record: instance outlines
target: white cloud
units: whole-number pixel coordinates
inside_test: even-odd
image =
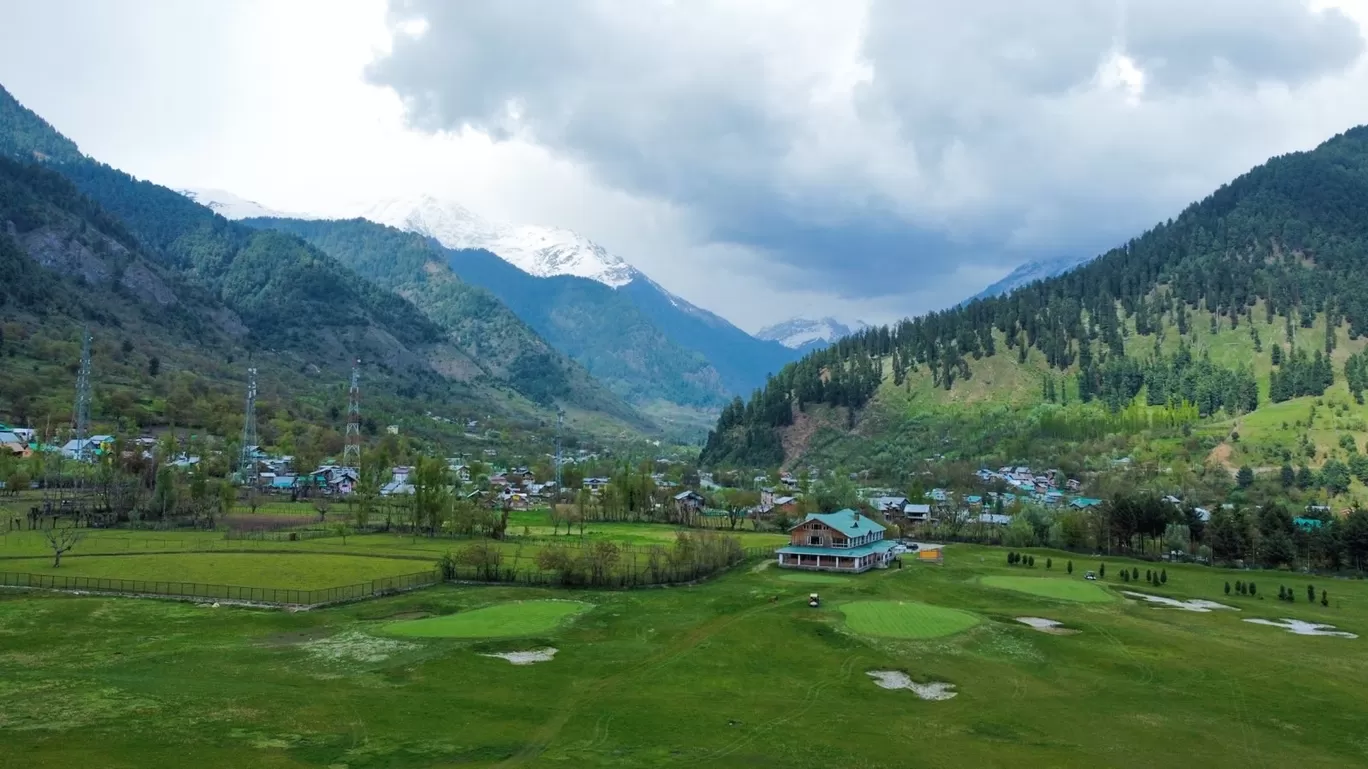
[[[1272,154],[1306,148],[1368,117],[1368,77],[1359,29],[1346,30],[1336,8],[1363,20],[1365,3],[1318,3],[1311,14],[1295,0],[1097,3],[1090,0],[842,3],[589,1],[469,3],[398,1],[391,13],[381,0],[205,3],[53,0],[7,4],[0,36],[0,81],[98,158],[169,186],[220,187],[281,210],[329,211],[359,200],[424,191],[455,198],[494,218],[571,227],[592,237],[685,297],[751,328],[796,314],[884,320],[956,302],[1028,258],[1097,251],[1130,236]]]

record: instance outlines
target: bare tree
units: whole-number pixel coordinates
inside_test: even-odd
[[[84,538],[85,532],[73,525],[67,526],[58,526],[55,520],[51,527],[43,530],[44,536],[54,553],[54,568],[60,567],[61,556],[76,546]]]

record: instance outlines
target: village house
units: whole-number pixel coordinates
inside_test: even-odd
[[[702,510],[705,504],[705,498],[700,494],[691,490],[687,490],[676,494],[673,498],[676,512],[681,515],[688,515]]]
[[[826,571],[863,572],[873,568],[885,568],[897,543],[884,539],[885,529],[884,525],[853,510],[846,509],[834,513],[824,514],[813,513],[789,530],[791,541],[790,545],[777,551],[779,567]]]
[[[931,505],[923,503],[909,503],[903,506],[903,515],[909,522],[918,523],[925,523],[932,521],[931,512]]]

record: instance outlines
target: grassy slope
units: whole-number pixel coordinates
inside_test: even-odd
[[[1283,463],[1282,450],[1292,450],[1294,466],[1303,460],[1315,468],[1332,456],[1347,456],[1338,444],[1341,434],[1352,434],[1361,448],[1368,440],[1368,407],[1354,404],[1343,378],[1344,359],[1368,345],[1368,339],[1349,340],[1346,326],[1337,330],[1337,346],[1332,356],[1336,381],[1323,398],[1303,397],[1279,403],[1268,402],[1271,345],[1279,343],[1287,350],[1284,319],[1277,315],[1270,324],[1261,303],[1253,309],[1254,326],[1260,336],[1263,350],[1256,352],[1246,321],[1233,330],[1226,319],[1219,319],[1217,334],[1210,334],[1210,314],[1200,310],[1191,313],[1191,331],[1184,339],[1172,325],[1163,332],[1160,350],[1171,355],[1185,340],[1197,358],[1208,351],[1214,362],[1227,367],[1251,366],[1260,384],[1261,405],[1257,411],[1232,419],[1222,414],[1198,426],[1196,434],[1221,442],[1234,430],[1241,439],[1229,445],[1228,464],[1233,468],[1246,463],[1270,473]],[[812,436],[786,444],[801,452],[815,445],[827,456],[862,455],[853,445],[889,434],[928,414],[971,414],[1001,407],[1022,408],[1042,403],[1042,376],[1062,374],[1048,369],[1040,352],[1032,349],[1025,364],[1018,363],[1016,350],[1008,350],[999,334],[996,355],[969,362],[973,377],[956,381],[951,391],[934,385],[930,373],[923,368],[909,374],[907,384],[896,387],[889,376],[860,416],[853,431],[846,431],[844,413],[834,414],[820,407],[809,410],[821,425]],[[1312,328],[1293,327],[1297,346],[1310,352],[1324,348],[1325,316],[1318,315]],[[1155,335],[1132,335],[1127,338],[1127,354],[1143,359],[1154,351]],[[1317,448],[1314,458],[1296,454],[1296,447],[1303,432]],[[1315,424],[1308,427],[1311,407],[1319,401],[1326,407],[1318,408]],[[1070,400],[1076,400],[1076,392],[1070,383]]]
[[[1297,617],[1368,635],[1368,585],[1333,581],[1330,607],[1245,598],[1226,600],[1244,611],[1203,614],[1152,608],[1130,601],[1081,604],[986,588],[978,577],[1024,573],[1004,567],[1002,550],[956,546],[947,551],[947,564],[871,573],[822,589],[823,609],[806,607],[809,586],[782,581],[777,569],[742,570],[692,589],[613,592],[451,587],[314,612],[211,611],[167,602],[0,593],[1,664],[8,672],[0,686],[0,722],[7,738],[0,766],[63,767],[96,761],[106,767],[177,766],[190,754],[203,769],[243,766],[641,766],[934,766],[1225,767],[1266,766],[1341,767],[1368,761],[1361,737],[1362,639],[1308,638],[1240,621],[1248,617]],[[384,620],[404,611],[448,614],[511,601],[565,597],[594,605],[574,622],[521,642],[380,638]],[[966,632],[926,641],[879,640],[846,631],[839,606],[856,600],[915,601],[974,613],[982,622]],[[1253,577],[1264,594],[1276,592],[1277,576],[1173,566],[1161,594],[1222,600],[1223,581]],[[921,702],[911,693],[876,688],[864,671],[889,669],[956,685],[960,696],[946,702]],[[561,649],[554,661],[516,668],[477,652],[523,650],[547,645]],[[1050,617],[1082,632],[1071,636],[1046,635],[1013,622],[1017,616]],[[1121,560],[1110,559],[1106,585],[1114,590]]]

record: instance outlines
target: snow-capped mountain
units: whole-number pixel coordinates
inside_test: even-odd
[[[1092,260],[1094,256],[1064,257],[1050,260],[1029,262],[1019,266],[1005,277],[989,286],[979,293],[963,301],[967,302],[977,299],[999,296],[1036,281],[1060,275]]]
[[[847,336],[867,327],[866,323],[856,320],[852,326],[848,326],[831,317],[825,317],[820,319],[794,318],[762,329],[754,335],[759,339],[778,342],[792,349],[804,351],[824,347],[839,338]]]
[[[227,218],[234,220],[258,217],[275,217],[308,218],[299,215],[278,211],[223,190],[202,188],[176,190],[181,194]]]
[[[640,273],[623,260],[582,235],[568,229],[531,225],[511,225],[490,221],[456,203],[421,195],[383,201],[360,210],[356,215],[375,222],[426,235],[452,249],[482,249],[492,252],[530,275],[541,277],[568,275],[587,278],[615,288],[623,286],[640,277]]]

